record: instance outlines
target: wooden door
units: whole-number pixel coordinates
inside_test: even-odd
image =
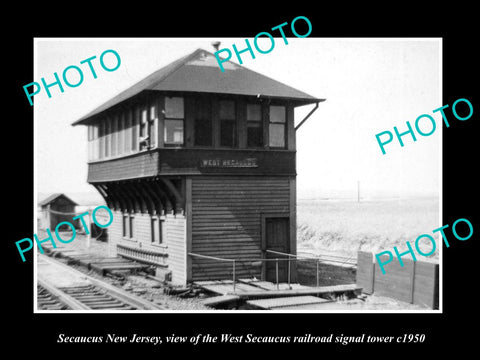
[[[285,253],[290,253],[289,238],[289,218],[283,217],[272,217],[265,219],[265,238],[266,250],[275,251]],[[288,282],[288,261],[284,260],[289,258],[288,257],[277,254],[266,252],[266,259],[279,259],[278,264],[278,282]],[[266,261],[266,280],[271,282],[276,283],[277,272],[276,265],[276,261]]]

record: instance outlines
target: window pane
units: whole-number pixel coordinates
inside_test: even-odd
[[[118,138],[117,151],[119,155],[123,154],[124,153],[125,145],[125,118],[123,113],[119,113],[119,122],[118,133],[119,131]]]
[[[184,127],[183,120],[179,120],[165,119],[165,143],[170,144],[183,144],[183,140],[184,134],[183,136]]]
[[[151,147],[155,147],[157,142],[156,141],[157,134],[156,127],[157,119],[156,119],[149,121],[149,134]]]
[[[285,123],[285,107],[283,106],[270,106],[270,122],[274,122]]]
[[[131,137],[132,127],[132,112],[128,111],[125,116],[126,116],[125,131],[125,153],[129,153],[130,152],[132,147],[131,143],[132,135]]]
[[[226,120],[221,120],[220,125],[220,145],[223,146],[227,146],[232,147],[236,146],[236,121]]]
[[[123,215],[123,220],[122,229],[123,237],[126,237],[128,233],[129,235],[128,228],[128,215]]]
[[[110,125],[110,120],[108,117],[105,121],[105,151],[104,153],[105,157],[108,157],[110,152],[110,136],[111,132]]]
[[[263,130],[260,122],[248,122],[247,125],[247,147],[262,147],[263,145]]]
[[[130,216],[129,217],[129,237],[132,238],[134,237],[134,217]]]
[[[273,123],[269,124],[269,145],[272,147],[285,147],[285,125],[283,124],[271,124]]]
[[[194,145],[199,146],[211,146],[213,137],[212,134],[212,123],[211,104],[209,98],[200,98],[195,100],[194,137]]]
[[[162,243],[161,234],[161,221],[157,218],[152,218],[151,227],[152,238],[152,242],[155,243],[159,244]]]
[[[235,102],[232,100],[222,100],[221,102],[220,100],[220,105],[219,116],[221,120],[233,120],[236,118],[235,113]]]
[[[116,155],[117,141],[118,130],[117,127],[117,120],[118,118],[116,114],[114,116],[110,118],[111,122],[111,155],[114,156]]]
[[[184,105],[183,98],[181,97],[165,97],[165,117],[168,118],[172,118],[183,119],[184,117]]]
[[[261,121],[261,105],[259,104],[247,104],[247,120],[250,121]]]
[[[141,131],[140,136],[145,136],[146,134],[147,115],[147,111],[146,109],[142,109],[141,114],[141,121],[140,126],[141,124]]]
[[[154,120],[157,117],[156,112],[156,105],[151,105],[150,108],[150,120]]]
[[[150,108],[149,115],[148,133],[150,138],[150,143],[151,147],[156,147],[157,143],[157,124],[158,120],[157,111],[157,106],[154,102],[153,106],[151,102]]]
[[[133,112],[132,134],[131,150],[135,151],[137,150],[138,140],[138,132],[137,128],[139,123],[139,113],[137,109],[136,108]]]

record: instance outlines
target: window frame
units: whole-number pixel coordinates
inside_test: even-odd
[[[265,147],[264,124],[263,117],[264,119],[264,108],[261,103],[247,102],[245,106],[245,122],[246,130],[245,134],[246,140],[246,147],[250,149],[262,149]],[[249,143],[249,135],[248,137],[249,124],[258,124],[259,126],[260,131],[261,143],[260,145],[250,146]],[[249,120],[248,115],[248,107],[250,106],[258,106],[260,110],[260,118],[257,120]]]
[[[151,244],[155,246],[163,246],[164,244],[164,224],[163,222],[165,221],[164,217],[163,217],[159,215],[152,215],[151,218],[150,222],[151,240]],[[154,228],[155,230],[154,222],[156,222],[158,233],[159,238],[158,241],[155,241],[155,233]]]
[[[158,147],[158,103],[156,99],[150,99],[148,103],[147,112],[147,131],[149,138],[149,147],[154,148]]]
[[[194,105],[192,120],[193,120],[193,124],[192,128],[193,134],[193,141],[192,146],[198,148],[210,148],[214,147],[215,140],[214,127],[214,108],[211,97],[195,97],[193,101]],[[205,121],[209,122],[209,128],[210,140],[209,144],[197,144],[197,122],[201,121]],[[203,113],[199,114],[198,110],[202,106],[206,107],[205,111],[206,115]]]
[[[236,99],[224,98],[220,98],[218,101],[218,134],[219,138],[218,143],[219,148],[230,149],[234,148],[238,148],[239,144],[239,129],[238,122],[237,109],[238,105]],[[222,144],[223,137],[222,136],[222,122],[227,122],[232,123],[234,128],[233,137],[233,145],[226,145]],[[233,102],[233,119],[227,119],[222,117],[221,110],[222,102]]]
[[[185,146],[185,96],[170,96],[164,95],[164,112],[163,127],[164,147],[181,147]],[[179,121],[182,121],[182,143],[172,142],[167,142],[167,121]],[[167,109],[166,111],[167,103],[167,98],[182,98],[182,104],[183,108],[182,110],[183,114],[182,118],[171,117],[167,117]]]
[[[287,116],[287,106],[282,104],[269,104],[268,107],[268,148],[271,149],[287,149],[287,125],[288,121]],[[283,146],[275,146],[271,145],[271,131],[270,129],[271,125],[282,125],[283,127]],[[272,121],[271,114],[271,108],[274,107],[282,107],[284,110],[284,121],[282,122],[276,121]]]
[[[149,108],[148,103],[140,106],[139,111],[139,125],[137,141],[138,143],[138,150],[139,152],[148,150],[150,149],[150,145],[149,122]],[[147,138],[148,140],[148,145],[141,144],[141,139],[143,138]]]

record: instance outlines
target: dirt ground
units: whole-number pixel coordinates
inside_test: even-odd
[[[100,278],[112,284],[160,305],[168,310],[194,311],[199,310],[213,310],[202,304],[202,300],[208,296],[197,289],[175,289],[177,294],[168,293],[169,289],[165,284],[142,275],[125,275],[124,278],[103,277],[97,273],[82,266],[72,265],[78,270],[84,272],[93,277]],[[360,311],[365,310],[426,310],[425,308],[384,297],[373,296],[352,299],[340,298],[325,309],[334,311],[344,310]],[[324,264],[320,268],[320,286],[355,283],[355,270],[351,268],[339,269],[339,267]],[[107,243],[91,239],[89,248],[87,246],[86,235],[77,234],[75,240],[68,244],[62,244],[66,248],[73,249],[107,257]],[[299,282],[308,285],[316,285],[316,268],[303,263],[298,269]],[[38,234],[40,239],[46,238],[46,233],[39,229]]]

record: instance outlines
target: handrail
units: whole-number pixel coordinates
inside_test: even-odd
[[[267,249],[266,252],[275,254],[287,256],[292,257],[294,257],[306,260],[321,260],[317,257],[309,257],[298,255],[286,253],[270,250]]]
[[[278,261],[288,261],[288,285],[291,289],[291,261],[304,260],[314,260],[316,264],[316,283],[319,288],[319,263],[326,260],[323,260],[319,257],[311,257],[293,254],[286,253],[267,249],[264,252],[278,255],[287,256],[287,258],[252,258],[234,259],[224,258],[207,255],[193,253],[189,252],[188,255],[193,257],[197,257],[211,260],[227,262],[232,262],[233,267],[232,271],[233,279],[233,290],[235,294],[236,280],[236,264],[240,262],[262,262],[275,261],[276,284],[279,289],[279,276]],[[346,259],[342,264],[346,263],[351,257]],[[339,261],[331,260],[329,261],[336,262],[341,262]]]
[[[236,290],[236,260],[234,259],[230,259],[215,257],[206,255],[198,254],[193,253],[189,252],[188,255],[203,258],[220,261],[223,261],[232,262],[232,267],[233,265],[232,272],[233,291],[235,294]]]
[[[256,262],[261,261],[259,262],[266,261],[264,262],[271,261],[277,261],[275,260],[283,261],[287,261],[290,259],[283,259],[281,258],[277,259],[257,258],[253,258],[233,259],[216,257],[207,255],[192,253],[188,253],[188,255],[193,256],[214,260],[222,261],[226,261],[247,262]]]
[[[193,256],[199,257],[202,258],[210,259],[220,261],[236,261],[236,259],[231,259],[216,257],[211,256],[207,255],[198,254],[189,252],[188,255]]]

